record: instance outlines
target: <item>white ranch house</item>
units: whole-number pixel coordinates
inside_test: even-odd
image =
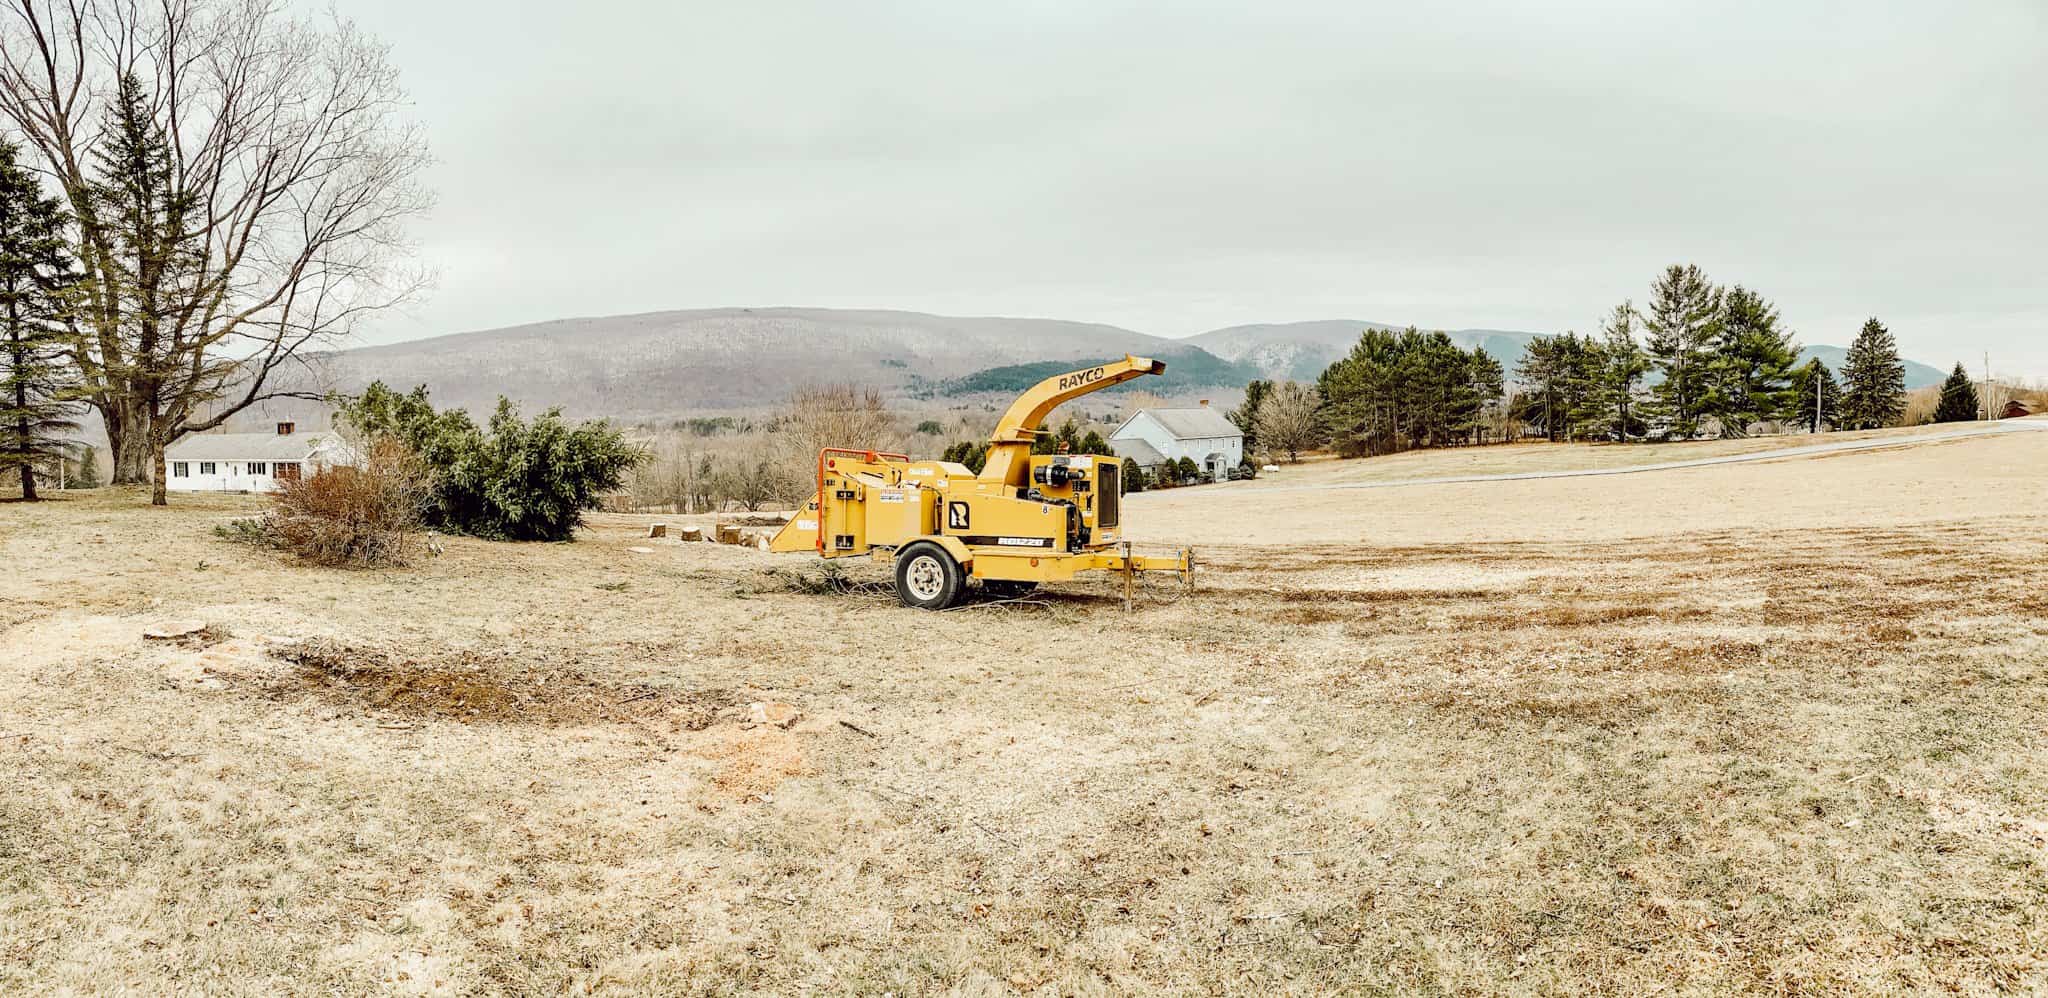
[[[332,431],[298,433],[294,423],[283,422],[271,433],[208,433],[188,436],[168,447],[166,457],[168,491],[266,492],[275,490],[281,482],[297,480],[323,467],[354,463],[354,452]]]
[[[1110,435],[1109,442],[1119,457],[1129,458],[1149,471],[1169,461],[1177,462],[1185,456],[1218,480],[1243,461],[1243,434],[1228,418],[1205,401],[1197,408],[1159,408],[1139,410]]]

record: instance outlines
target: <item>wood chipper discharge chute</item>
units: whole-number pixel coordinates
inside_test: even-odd
[[[906,606],[940,610],[962,602],[974,582],[999,595],[1011,596],[1091,570],[1123,574],[1127,600],[1137,573],[1167,571],[1192,585],[1193,555],[1186,548],[1171,556],[1136,556],[1121,538],[1122,467],[1116,457],[1089,455],[1033,455],[1032,445],[1043,421],[1064,402],[1135,378],[1165,372],[1164,362],[1128,355],[1122,360],[1050,377],[1022,394],[1005,412],[992,435],[985,464],[979,474],[953,461],[912,461],[902,454],[831,448],[818,455],[817,492],[773,540],[771,551],[814,552],[826,558],[861,556],[895,563],[896,591]]]

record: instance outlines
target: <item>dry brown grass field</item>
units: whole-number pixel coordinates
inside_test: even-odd
[[[249,497],[181,497],[166,511],[110,490],[0,512],[0,993],[444,994],[845,993],[1998,993],[2048,990],[2048,432],[1835,456],[1601,478],[1261,494],[1264,481],[1131,497],[1126,514],[1147,542],[1197,544],[1204,570],[1192,595],[1156,587],[1127,615],[1107,584],[1074,584],[1033,602],[918,614],[879,597],[810,592],[816,562],[715,545],[644,540],[646,517],[601,516],[570,546],[446,541],[444,554],[404,570],[323,570],[215,538],[212,527],[257,507]],[[782,699],[806,714],[792,729],[747,726],[744,704]],[[145,641],[146,627],[179,618],[209,625],[178,643]],[[1374,473],[1369,463],[1289,470],[1282,482]],[[1463,474],[1455,453],[1416,473]]]

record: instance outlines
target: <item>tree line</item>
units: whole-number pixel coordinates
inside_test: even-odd
[[[1743,437],[1762,424],[1798,424],[1816,432],[1829,428],[1871,428],[1894,424],[1905,410],[1904,366],[1891,333],[1874,317],[1863,325],[1846,356],[1840,380],[1817,358],[1799,366],[1797,341],[1770,299],[1742,285],[1718,287],[1695,265],[1672,265],[1654,282],[1645,308],[1622,302],[1604,320],[1598,335],[1535,336],[1515,372],[1524,389],[1514,401],[1514,415],[1554,440],[1692,439],[1712,430],[1725,437]]]
[[[1294,460],[1304,451],[1327,445],[1345,457],[1385,454],[1398,450],[1479,442],[1492,425],[1505,389],[1503,366],[1482,348],[1462,349],[1444,331],[1424,332],[1412,326],[1401,332],[1367,329],[1348,354],[1326,368],[1314,385],[1253,381],[1242,404],[1228,415],[1243,433],[1246,454],[1283,454]]]
[[[424,276],[408,266],[403,226],[431,201],[418,180],[428,158],[419,132],[403,120],[404,97],[382,45],[343,20],[297,20],[280,5],[211,0],[110,0],[71,4],[0,0],[0,182],[0,284],[4,284],[7,407],[0,415],[0,463],[24,468],[70,446],[65,439],[86,407],[97,410],[107,430],[115,485],[153,485],[152,502],[165,503],[165,451],[185,435],[217,428],[258,402],[307,392],[294,373],[309,353],[348,334],[362,319],[412,299]]]
[[[1876,317],[1865,322],[1848,351],[1839,377],[1817,358],[1799,365],[1800,347],[1771,300],[1744,285],[1717,286],[1695,265],[1672,265],[1656,278],[1643,308],[1628,300],[1612,308],[1593,336],[1571,332],[1533,337],[1513,370],[1513,392],[1500,362],[1481,348],[1463,349],[1444,332],[1366,330],[1348,354],[1327,367],[1313,386],[1254,380],[1231,417],[1245,435],[1246,451],[1289,455],[1325,445],[1343,456],[1376,455],[1407,449],[1461,445],[1518,435],[1525,426],[1553,440],[1685,440],[1708,434],[1739,437],[1775,423],[1812,430],[1871,428],[1896,424],[1906,409],[1904,367],[1891,332]],[[1975,394],[1950,386],[1939,418],[1976,418]]]

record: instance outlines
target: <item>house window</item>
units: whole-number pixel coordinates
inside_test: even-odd
[[[275,462],[273,477],[281,481],[298,481],[300,477],[300,464],[296,462]]]
[[[267,473],[267,466],[265,462],[250,462],[247,467],[248,474],[253,475],[263,475]]]
[[[175,478],[185,478],[190,476],[189,464],[186,462],[172,462],[171,476]]]
[[[216,464],[213,462],[199,462],[199,474],[203,476],[207,476],[216,474]]]

